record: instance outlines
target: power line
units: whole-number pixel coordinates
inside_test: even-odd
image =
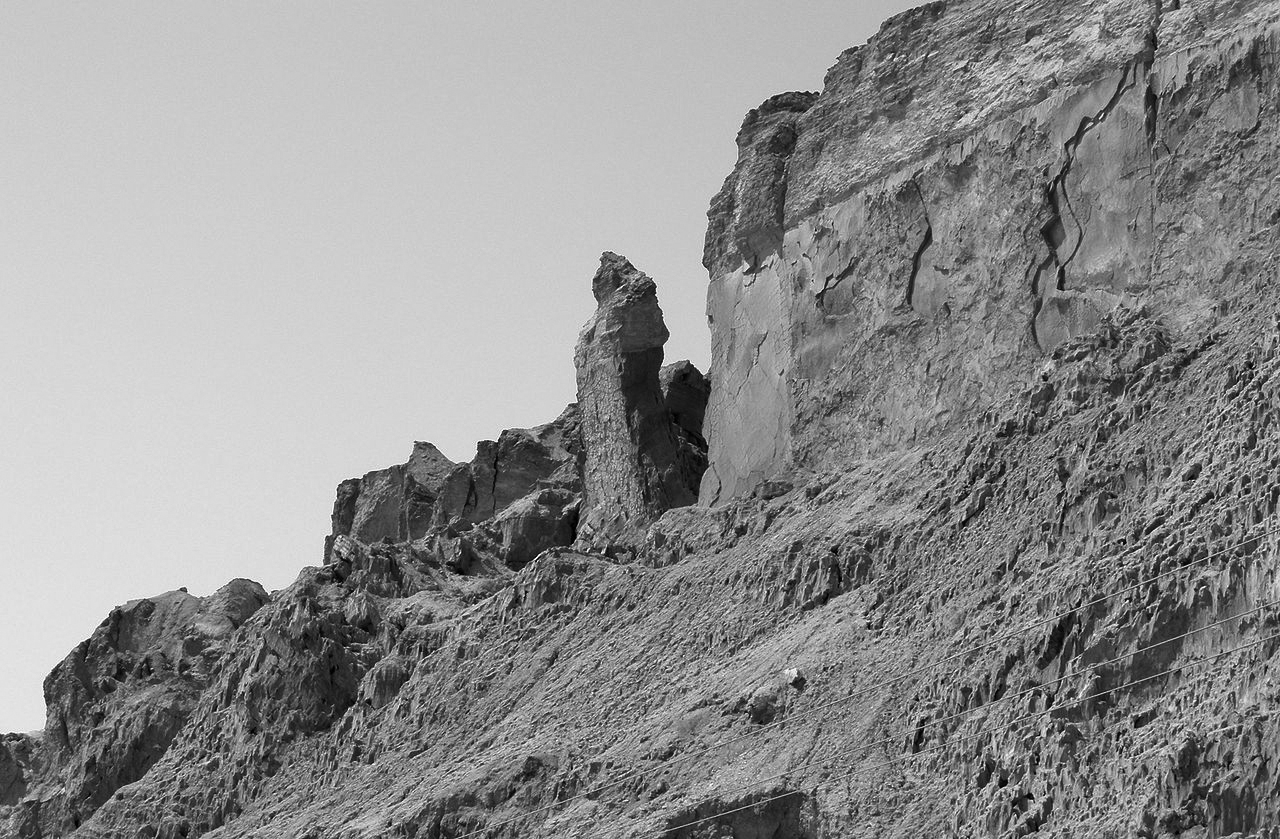
[[[1192,666],[1269,642],[1280,638],[1280,633],[1275,633],[1264,638],[1223,651],[1189,661],[1164,671],[1046,709],[1028,714],[1003,724],[994,725],[971,734],[959,736],[947,742],[943,742],[914,753],[895,756],[876,764],[858,767],[848,764],[841,768],[848,770],[870,771],[948,747],[960,741],[975,739],[1003,728],[1008,729],[1019,723],[1066,707],[1102,697],[1174,673]],[[801,790],[791,790],[749,804],[722,811],[714,815],[666,828],[654,836],[663,839],[671,833],[721,818],[726,815],[749,809],[788,797],[803,794]],[[770,778],[726,791],[734,793],[774,778]],[[799,766],[792,771],[813,767],[816,763]]]
[[[1186,570],[1202,565],[1215,558],[1231,552],[1243,546],[1280,532],[1278,527],[1266,529],[1233,545],[1097,598],[991,639],[983,643],[906,672],[889,680],[871,685],[804,710],[791,716],[729,738],[670,760],[660,768],[665,769],[689,761],[738,742],[760,736],[789,722],[796,722],[824,710],[844,704],[917,676],[922,675],[948,664],[1063,619],[1071,615],[1142,588]],[[459,835],[456,839],[467,839],[559,807],[577,800],[599,794],[645,774],[645,769],[637,769],[612,781],[481,828]]]
[[[929,721],[926,725],[938,726],[961,719],[980,710],[989,710],[996,705],[1012,701],[1080,677],[1160,647],[1244,618],[1275,606],[1275,602],[1267,602],[1253,608],[1178,635],[1156,642],[1106,661],[1098,662],[1079,672],[1064,675],[1057,679],[1027,688],[1017,693],[1006,695],[978,707],[957,712],[949,716]],[[814,761],[793,767],[782,773],[753,781],[745,785],[720,792],[717,797],[741,791],[757,785],[782,778],[796,771],[811,768],[824,761]],[[897,738],[887,737],[870,743],[865,747],[869,750],[879,746],[892,744]],[[701,803],[710,803],[710,799],[704,799]]]

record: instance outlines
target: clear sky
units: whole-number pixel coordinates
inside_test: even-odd
[[[735,159],[734,135],[746,110],[778,91],[818,88],[841,50],[866,40],[884,18],[913,4],[899,0],[787,3],[759,0],[308,2],[30,2],[0,8],[0,503],[0,732],[43,725],[42,677],[119,603],[183,586],[204,595],[238,575],[281,589],[307,564],[318,564],[337,482],[406,459],[414,439],[431,440],[456,461],[471,459],[475,441],[550,420],[574,397],[573,343],[594,305],[589,283],[602,250],[621,252],[655,279],[672,336],[666,358],[689,357],[705,370],[709,349],[700,258],[706,207]]]

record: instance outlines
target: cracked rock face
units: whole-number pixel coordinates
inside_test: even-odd
[[[1198,329],[1232,291],[1241,267],[1268,259],[1274,126],[1264,119],[1273,37],[1264,21],[1274,11],[1270,3],[1087,3],[931,3],[888,21],[867,45],[847,51],[828,73],[823,92],[811,101],[792,94],[781,114],[771,100],[747,117],[740,139],[740,162],[712,204],[706,254],[715,390],[707,418],[711,457],[700,500],[712,504],[745,494],[779,471],[814,468],[927,440],[982,410],[1062,342],[1091,332],[1116,306],[1145,306],[1181,331]],[[780,145],[755,128],[772,118],[796,137],[789,155],[765,177],[758,162]],[[782,203],[769,248],[744,248],[765,226],[740,207]]]
[[[662,379],[663,347],[669,336],[658,304],[654,282],[617,254],[605,253],[591,286],[599,308],[582,330],[574,353],[585,456],[583,476],[585,493],[579,536],[580,544],[603,549],[636,540],[645,527],[666,510],[694,503],[701,472],[695,456],[689,454],[701,426],[699,399],[705,392],[705,382],[691,364],[669,371],[665,391]],[[679,420],[668,406],[668,399],[680,416]]]
[[[436,504],[455,465],[430,443],[416,442],[408,463],[368,473],[363,477],[344,481],[339,486],[332,516],[334,536],[349,535],[368,544],[385,538],[401,541],[419,538],[427,532],[435,517]]]

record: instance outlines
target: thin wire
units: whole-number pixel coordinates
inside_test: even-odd
[[[887,681],[871,685],[796,713],[791,716],[729,738],[670,760],[660,768],[664,770],[738,742],[762,735],[789,722],[795,722],[817,713],[892,686],[1031,631],[1056,622],[1070,615],[1139,589],[1178,573],[1205,564],[1210,560],[1235,550],[1246,544],[1280,533],[1280,528],[1269,528],[1225,548],[1108,594],[991,639],[979,645],[906,672]],[[559,807],[579,799],[599,794],[643,775],[645,769],[637,769],[612,781],[485,827],[459,835],[456,839],[467,839]]]
[[[1039,711],[1028,714],[1008,722],[988,727],[971,734],[959,736],[915,753],[895,756],[879,763],[864,767],[857,767],[848,763],[842,768],[850,770],[857,768],[863,772],[885,767],[904,760],[909,759],[948,747],[965,740],[974,739],[1001,729],[1008,729],[1020,722],[1070,706],[1094,699],[1159,678],[1201,663],[1266,643],[1280,638],[1280,633],[1275,633],[1264,638],[1230,649],[1189,661],[1165,671]],[[803,794],[801,790],[791,790],[752,803],[727,810],[690,822],[665,828],[656,837],[665,837],[671,833],[721,818],[727,815],[756,807],[787,797]],[[766,779],[743,787],[731,789],[725,792],[732,793],[772,779]],[[806,769],[816,764],[805,764],[795,769]]]
[[[1106,667],[1165,645],[1252,615],[1277,605],[1275,602],[1269,602],[1209,624],[1129,652],[1109,660],[1096,663],[1081,671],[1062,676],[1055,680],[1031,687],[1014,694],[1007,695],[977,707],[957,712],[949,716],[929,721],[928,726],[937,726],[960,719],[981,710],[990,710],[993,706],[1033,694],[1047,687],[1082,677],[1100,668]],[[718,792],[716,797],[720,798],[727,794],[741,791],[757,785],[782,778],[796,771],[807,769],[824,761],[816,761],[796,766],[775,775],[755,780],[747,784]],[[869,750],[879,746],[892,744],[898,737],[887,737],[870,743],[865,747]],[[701,804],[710,803],[710,799],[704,799]]]

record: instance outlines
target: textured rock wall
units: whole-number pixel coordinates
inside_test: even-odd
[[[456,574],[427,555],[380,544],[363,550],[352,563],[307,573],[243,626],[237,647],[172,747],[147,775],[104,804],[79,835],[105,838],[153,828],[156,836],[461,837],[475,831],[503,837],[876,837],[961,836],[1269,837],[1280,807],[1276,616],[1280,481],[1280,340],[1274,303],[1223,316],[1214,331],[1188,343],[1141,311],[1120,312],[1054,351],[1041,371],[997,401],[988,415],[931,446],[869,458],[800,483],[784,496],[673,510],[657,522],[634,564],[566,551],[544,553],[506,583]]]
[[[780,470],[814,468],[926,440],[982,411],[1065,340],[1091,332],[1115,306],[1145,306],[1178,331],[1200,329],[1236,291],[1240,269],[1268,257],[1274,200],[1274,124],[1264,119],[1273,85],[1274,9],[1271,3],[1046,3],[933,3],[892,19],[866,46],[847,51],[829,72],[821,95],[776,97],[748,116],[740,137],[740,161],[712,205],[706,255],[715,389],[707,418],[711,465],[700,494],[704,504],[741,496]],[[779,135],[796,136],[782,176],[759,161],[778,159]]]
[[[0,832],[8,814],[12,836],[61,836],[76,828],[118,789],[142,777],[170,746],[223,659],[234,631],[267,602],[268,595],[256,582],[236,579],[209,597],[201,598],[179,591],[132,601],[114,610],[100,626],[50,673],[44,684],[48,720],[42,735],[35,738],[15,736],[0,745],[0,806],[13,808],[7,814],[0,810]]]
[[[342,482],[337,490],[323,569],[305,569],[295,585],[271,598],[255,583],[239,579],[203,600],[181,591],[131,602],[119,608],[51,673],[45,686],[49,723],[40,735],[8,735],[0,743],[0,835],[35,839],[72,834],[109,800],[128,809],[132,788],[166,754],[172,760],[151,777],[178,772],[174,810],[149,813],[127,829],[112,815],[84,828],[91,835],[190,836],[216,828],[260,796],[294,744],[315,737],[356,713],[375,712],[392,702],[424,656],[437,649],[453,630],[434,626],[508,587],[513,598],[538,604],[557,601],[559,584],[537,570],[556,563],[577,536],[586,464],[640,483],[651,507],[597,535],[600,550],[614,550],[613,539],[626,539],[633,549],[653,517],[675,501],[690,503],[707,454],[701,430],[710,386],[687,360],[661,368],[661,345],[632,351],[647,328],[666,339],[651,282],[617,257],[595,283],[605,306],[595,324],[598,342],[579,358],[588,402],[597,411],[612,396],[625,408],[623,437],[614,439],[597,423],[584,429],[576,403],[551,423],[527,429],[506,429],[496,441],[481,441],[471,463],[453,464],[429,443],[418,442],[408,462]],[[649,310],[628,310],[627,295],[638,288]],[[543,556],[526,585],[514,573]],[[627,446],[627,461],[607,463],[620,440]],[[261,610],[256,622],[232,641],[232,634]],[[212,774],[220,779],[212,786],[193,779]],[[349,759],[361,759],[358,744]]]
[[[434,520],[437,502],[455,465],[430,443],[416,442],[408,463],[368,473],[361,478],[348,479],[339,485],[332,515],[333,532],[326,544],[326,556],[333,537],[347,535],[369,544],[387,538],[397,541],[419,538],[427,532]]]

